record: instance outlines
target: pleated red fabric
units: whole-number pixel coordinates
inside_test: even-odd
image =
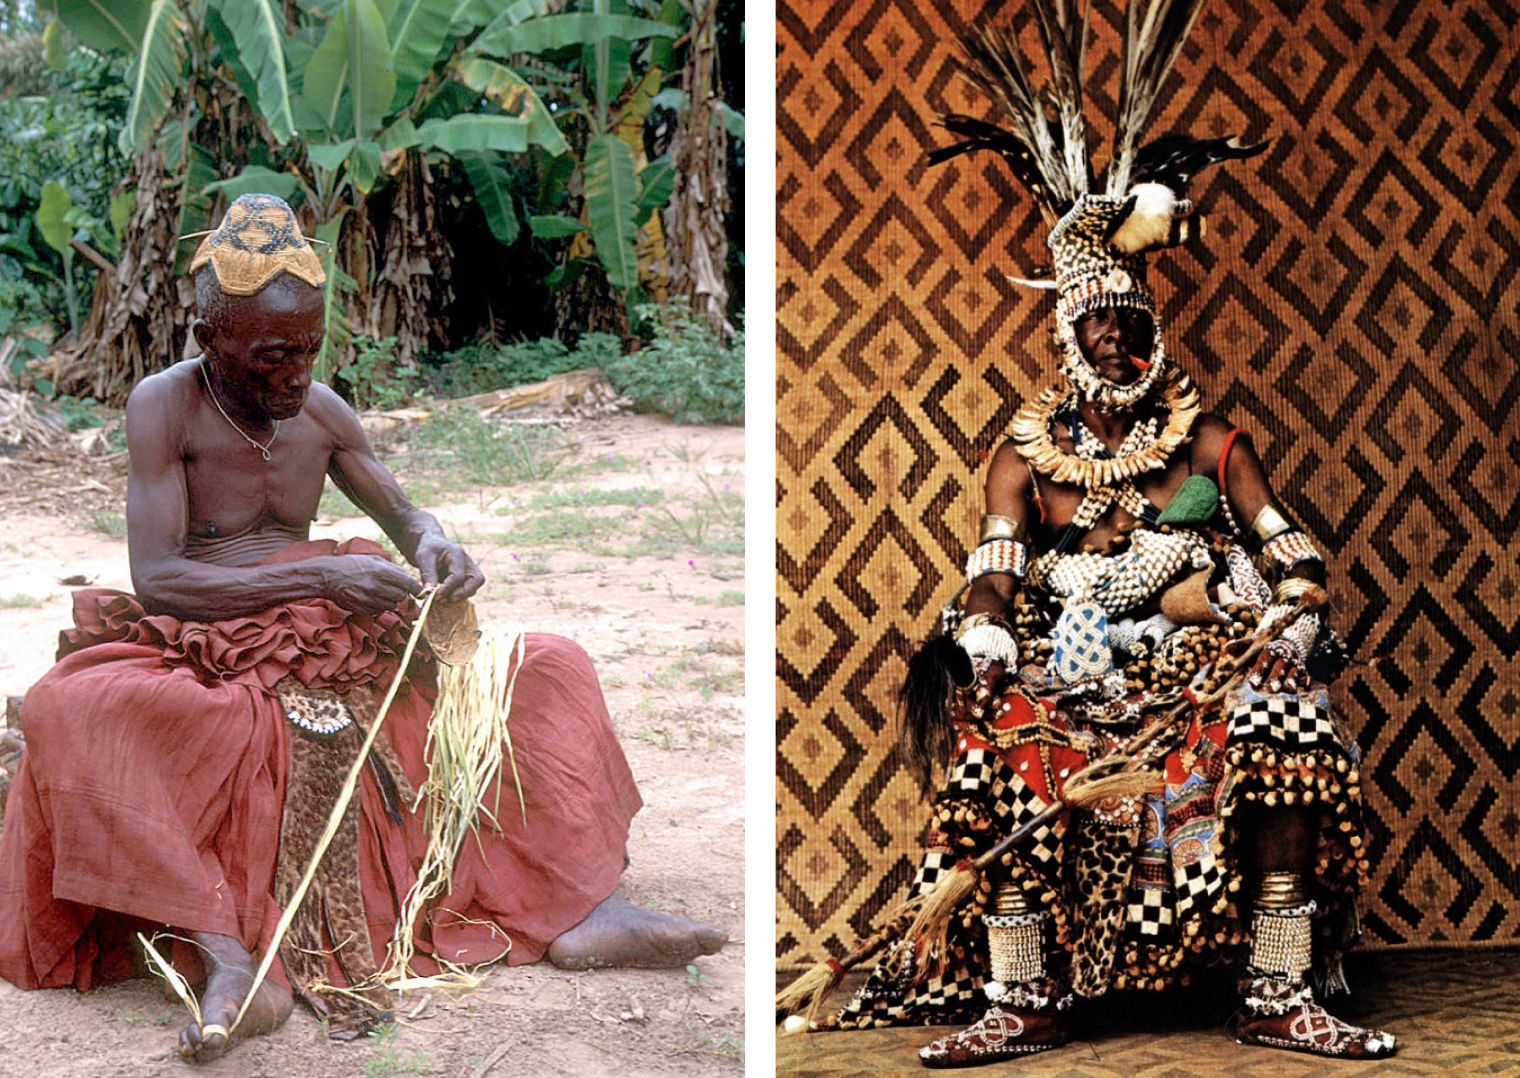
[[[390,685],[408,634],[410,610],[361,617],[319,598],[290,603],[250,616],[200,624],[147,613],[126,593],[90,589],[75,593],[75,627],[61,634],[59,663],[27,693],[20,717],[27,747],[8,800],[0,846],[0,976],[23,988],[74,986],[83,989],[133,973],[132,933],[139,928],[220,932],[261,954],[280,915],[271,893],[286,787],[290,729],[271,686],[290,673],[314,690]],[[588,656],[572,640],[529,633],[509,721],[526,804],[526,825],[510,784],[501,791],[500,828],[464,845],[449,893],[416,930],[419,973],[433,972],[429,954],[455,962],[536,962],[554,938],[583,919],[615,886],[624,865],[629,821],[642,805]],[[421,811],[395,823],[385,815],[379,788],[367,771],[359,789],[361,887],[379,961],[427,842]],[[385,720],[386,735],[414,786],[422,783],[434,677],[431,659],[419,656]],[[337,553],[384,556],[374,543],[294,543],[263,564]]]

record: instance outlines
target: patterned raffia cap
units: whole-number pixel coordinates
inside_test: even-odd
[[[277,196],[265,194],[244,194],[229,207],[219,227],[204,238],[192,258],[189,269],[192,274],[209,261],[214,268],[221,291],[229,295],[246,296],[255,294],[281,272],[287,272],[314,286],[321,286],[327,278],[317,255],[304,236],[289,205]]]
[[[1109,245],[1109,237],[1130,208],[1126,200],[1088,194],[1083,196],[1059,221],[1048,238],[1056,275],[1057,313],[1065,321],[1072,322],[1089,311],[1104,305],[1130,306],[1154,312],[1156,302],[1144,284],[1145,254],[1122,254]]]
[[[1063,215],[1047,239],[1054,265],[1057,297],[1056,341],[1062,355],[1062,373],[1084,396],[1104,410],[1128,408],[1145,398],[1167,375],[1167,358],[1154,299],[1145,284],[1145,253],[1125,254],[1118,251],[1108,241],[1115,227],[1130,210],[1127,200],[1087,194]],[[1151,353],[1140,378],[1124,387],[1101,377],[1082,355],[1075,334],[1075,324],[1083,315],[1105,305],[1137,308],[1152,315],[1153,335]]]

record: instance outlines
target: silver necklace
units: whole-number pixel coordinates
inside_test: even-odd
[[[271,458],[270,449],[278,435],[280,428],[280,420],[274,420],[272,436],[267,443],[260,443],[244,431],[234,422],[220,403],[211,385],[208,370],[204,365],[201,370],[209,394],[216,408],[232,428],[251,445],[260,451],[264,461],[268,462]]]

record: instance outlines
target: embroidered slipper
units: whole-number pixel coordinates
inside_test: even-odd
[[[1041,1052],[1065,1044],[1068,1034],[1064,1020],[1053,1016],[1022,1013],[994,1003],[979,1021],[955,1034],[935,1040],[919,1051],[922,1066],[937,1069],[976,1066]]]

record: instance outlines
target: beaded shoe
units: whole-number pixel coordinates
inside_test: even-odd
[[[1381,1059],[1392,1055],[1397,1047],[1394,1036],[1382,1031],[1354,1026],[1332,1015],[1314,999],[1310,987],[1276,979],[1259,977],[1243,983],[1243,1005],[1232,1019],[1230,1028],[1238,1043],[1285,1049],[1336,1058],[1353,1059]]]
[[[1057,1014],[1015,1009],[994,1002],[977,1022],[954,1034],[936,1040],[919,1050],[922,1066],[938,1069],[983,1065],[1048,1050],[1066,1043],[1068,1035],[1065,1019]]]

